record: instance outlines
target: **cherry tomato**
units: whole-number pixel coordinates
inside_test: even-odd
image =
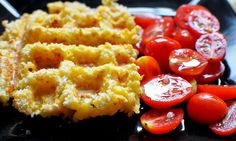
[[[177,29],[177,30],[174,35],[174,39],[176,40],[181,44],[182,48],[187,48],[194,49],[195,47],[195,43],[197,39],[194,35],[192,35],[189,31],[185,29],[180,29],[181,28]]]
[[[145,55],[154,57],[156,59],[160,66],[163,73],[168,73],[170,69],[169,68],[169,56],[170,52],[174,50],[174,49],[178,49],[182,47],[181,46],[177,41],[172,39],[168,37],[157,37],[159,38],[155,38],[148,42],[145,49]]]
[[[155,22],[155,21],[160,19],[162,17],[157,17],[153,15],[147,14],[149,15],[146,14],[144,15],[134,15],[134,20],[136,24],[140,26],[144,29],[150,25],[151,24]]]
[[[205,34],[214,32],[219,31],[220,27],[220,25],[218,19],[214,16],[208,11],[204,10],[193,10],[190,14],[188,18],[188,24],[190,28],[189,28],[195,35],[199,36]]]
[[[214,33],[203,35],[196,41],[196,43],[195,47],[198,52],[205,57],[206,57],[209,62],[218,62],[223,60],[225,56],[226,52],[227,40],[226,42],[225,36],[220,33],[216,32]]]
[[[188,19],[190,14],[193,10],[197,10],[202,9],[208,11],[205,7],[198,5],[183,5],[179,7],[176,12],[176,16],[174,18],[175,23],[180,27],[184,29],[188,29],[189,28],[188,25]]]
[[[160,18],[160,19],[155,21],[154,23],[149,25],[144,31],[142,38],[143,42],[143,44],[145,44],[152,39],[156,37],[163,36],[172,36],[172,34],[174,31],[174,21],[172,17],[162,17],[164,18]]]
[[[206,67],[208,63],[206,59],[203,56],[199,54],[195,51],[191,49],[176,49],[178,50],[174,50],[170,53],[169,60],[170,69],[174,72],[178,74],[183,75],[190,76],[197,75],[203,72],[203,71]]]
[[[180,124],[182,120],[184,115],[184,111],[181,109],[173,108],[169,108],[171,109],[160,110],[152,109],[142,115],[140,119],[142,127],[152,134],[164,134],[170,132],[178,127]]]
[[[138,71],[140,75],[143,75],[143,79],[142,80],[150,79],[152,77],[156,75],[161,74],[161,70],[159,65],[158,63],[153,57],[149,56],[143,56],[139,58],[135,61],[135,64],[139,66],[139,67]]]
[[[192,90],[191,93],[192,95],[197,93],[197,89],[198,87],[196,79],[192,77],[184,76],[183,78],[189,82],[192,86]],[[190,97],[191,97],[191,96],[190,95]]]
[[[191,97],[187,105],[187,111],[190,118],[195,121],[203,124],[214,123],[220,120],[226,115],[227,111],[227,106],[225,102],[223,100],[216,96],[212,94],[206,93],[200,93]]]
[[[228,112],[224,118],[220,121],[216,123],[210,125],[210,129],[215,133],[222,136],[226,136],[231,135],[236,133],[236,101],[230,101],[232,102],[227,102],[228,108]]]
[[[202,92],[211,93],[219,97],[224,100],[229,100],[236,99],[236,86],[232,85],[198,85],[198,92]]]
[[[208,63],[208,64],[205,70],[199,75],[195,76],[195,80],[196,79],[198,83],[209,83],[213,82],[223,75],[223,74],[225,70],[225,65],[221,62],[218,62],[214,63]]]
[[[142,100],[148,105],[154,108],[166,108],[177,105],[178,104],[189,98],[191,95],[192,89],[192,85],[186,80],[178,76],[171,75],[167,74],[166,75],[162,74],[155,77],[154,77],[145,83],[144,82],[143,89],[144,87],[144,92],[141,96]]]

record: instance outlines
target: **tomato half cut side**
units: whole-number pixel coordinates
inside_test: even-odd
[[[186,80],[178,76],[167,74],[162,74],[157,76],[156,76],[151,79],[145,83],[143,84],[144,92],[141,96],[142,100],[148,105],[151,107],[160,109],[161,108],[166,108],[177,105],[178,104],[184,101],[190,97],[191,95],[192,89],[192,85]]]
[[[161,74],[161,70],[159,65],[157,61],[155,60],[156,59],[150,56],[143,56],[139,58],[134,62],[134,63],[139,66],[138,73],[139,71],[139,74],[143,76],[142,82],[143,81],[144,81],[151,78],[151,77],[155,76],[159,74]]]
[[[165,36],[172,36],[172,34],[174,31],[174,21],[172,17],[164,17],[160,18],[153,23],[148,26],[144,31],[142,37],[142,41],[143,39],[142,43],[145,44],[152,39],[156,37]]]
[[[199,123],[205,124],[214,123],[222,119],[226,114],[228,109],[226,104],[223,100],[216,96],[212,94],[208,93],[199,93],[193,96],[192,96],[188,102],[187,107],[188,116],[193,120]]]
[[[220,24],[217,18],[209,12],[205,10],[193,10],[190,14],[188,18],[188,20],[189,30],[197,36],[199,37],[200,36],[204,34],[210,33],[214,32],[219,31],[220,27]]]
[[[151,14],[147,14],[143,15],[134,15],[134,20],[136,24],[140,26],[144,29],[150,25],[151,24],[155,22],[155,21],[160,19],[162,17],[158,17]]]
[[[203,35],[196,41],[195,49],[202,55],[210,62],[218,62],[223,60],[225,56],[226,53],[227,41],[225,38],[221,33],[216,32],[214,33]]]
[[[199,75],[195,76],[195,80],[196,79],[198,83],[209,83],[213,82],[222,76],[225,70],[225,65],[220,61],[221,62],[212,63],[208,63],[208,64],[204,71]]]
[[[206,11],[209,11],[206,8],[200,5],[182,5],[177,9],[176,14],[176,16],[174,18],[175,23],[180,27],[184,29],[188,29],[189,28],[188,23],[188,18],[190,14],[193,10],[197,10],[202,9]]]
[[[208,61],[201,55],[197,52],[191,49],[176,49],[171,52],[169,58],[169,65],[171,70],[176,73],[180,75],[192,76],[196,75],[201,74],[206,67],[208,63]]]
[[[164,134],[172,131],[177,128],[180,124],[184,116],[184,112],[182,109],[176,108],[172,108],[163,110],[152,109],[145,113],[140,117],[141,124],[144,129],[153,134]]]
[[[176,40],[181,44],[182,48],[187,48],[194,49],[195,47],[195,43],[197,39],[197,37],[196,37],[186,29],[182,29],[178,28],[176,32],[174,34],[174,39]]]
[[[144,50],[145,55],[154,57],[156,59],[160,66],[162,71],[162,73],[166,73],[170,72],[169,63],[169,58],[170,52],[176,49],[180,49],[181,47],[181,45],[175,40],[171,38],[167,37],[157,37],[159,38],[155,38],[148,42],[145,48],[145,52]]]
[[[213,94],[219,97],[224,100],[229,100],[236,99],[236,86],[234,85],[212,85],[208,84],[210,85],[198,85],[198,92],[204,92]]]
[[[232,102],[227,102],[228,108],[228,112],[226,116],[220,121],[214,124],[212,124],[209,126],[212,131],[217,134],[222,136],[226,136],[231,135],[236,133],[236,101],[230,101]]]

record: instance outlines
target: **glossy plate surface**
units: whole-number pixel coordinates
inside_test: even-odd
[[[142,130],[138,121],[140,115],[136,115],[129,118],[122,114],[117,114],[111,117],[100,117],[82,121],[78,123],[71,123],[69,120],[60,118],[47,118],[45,119],[40,117],[30,118],[20,113],[13,108],[0,106],[0,140],[27,140],[38,141],[45,140],[43,141],[66,140],[92,140],[101,141],[105,140],[116,141],[143,141],[141,140],[150,141],[236,141],[236,135],[225,137],[220,137],[212,133],[207,126],[197,124],[192,122],[186,117],[181,126],[180,126],[174,131],[168,134],[160,136],[150,134]],[[200,4],[206,6],[219,20],[221,24],[221,31],[228,37],[228,43],[227,54],[225,63],[227,70],[222,78],[215,83],[221,84],[229,84],[234,85],[236,81],[236,15],[226,0],[198,0]],[[121,0],[118,2],[130,7],[165,7],[175,10],[182,4],[190,2],[189,0]],[[8,0],[17,10],[21,14],[25,12],[31,12],[36,9],[46,9],[46,4],[49,0]],[[15,19],[4,7],[0,5],[0,20],[6,19],[10,20]],[[94,7],[100,4],[100,0],[83,0],[82,2]],[[147,110],[147,107],[141,106],[141,113]],[[4,30],[0,27],[0,32]]]

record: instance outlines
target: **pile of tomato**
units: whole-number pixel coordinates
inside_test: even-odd
[[[236,86],[217,85],[209,84],[213,82],[223,75],[225,67],[222,62],[226,54],[227,40],[225,36],[219,32],[220,24],[218,20],[209,10],[202,6],[198,5],[183,5],[178,8],[174,17],[159,17],[151,15],[135,15],[135,22],[142,27],[142,39],[136,47],[142,56],[135,61],[139,68],[139,73],[143,76],[142,83],[144,91],[140,98],[152,109],[140,116],[141,124],[148,132],[155,134],[162,134],[170,132],[179,126],[184,117],[184,111],[187,111],[187,116],[195,122],[202,124],[208,124],[210,129],[216,134],[224,136],[236,133],[236,101],[233,100],[236,98]],[[186,107],[176,108],[177,105],[186,101]]]

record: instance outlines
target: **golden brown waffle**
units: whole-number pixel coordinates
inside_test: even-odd
[[[92,9],[83,4],[76,2],[56,2],[48,4],[49,14],[40,10],[36,11],[31,14],[24,14],[20,19],[10,23],[4,22],[6,30],[1,37],[2,42],[0,45],[6,43],[5,47],[11,45],[11,50],[7,50],[6,56],[11,56],[9,60],[10,63],[2,61],[1,64],[8,63],[8,70],[17,70],[17,72],[10,71],[2,72],[2,75],[5,79],[0,85],[3,91],[0,94],[0,100],[6,102],[10,96],[13,97],[13,104],[15,108],[24,113],[31,116],[38,115],[45,117],[58,115],[62,115],[70,117],[75,121],[91,117],[106,115],[112,115],[119,111],[125,112],[129,115],[139,112],[139,95],[141,92],[140,81],[141,77],[137,71],[137,66],[133,64],[137,56],[137,51],[132,47],[139,41],[139,27],[135,25],[133,18],[128,12],[126,8],[110,1],[105,2],[96,9]],[[15,83],[10,84],[10,80]],[[16,78],[12,78],[13,74]]]

